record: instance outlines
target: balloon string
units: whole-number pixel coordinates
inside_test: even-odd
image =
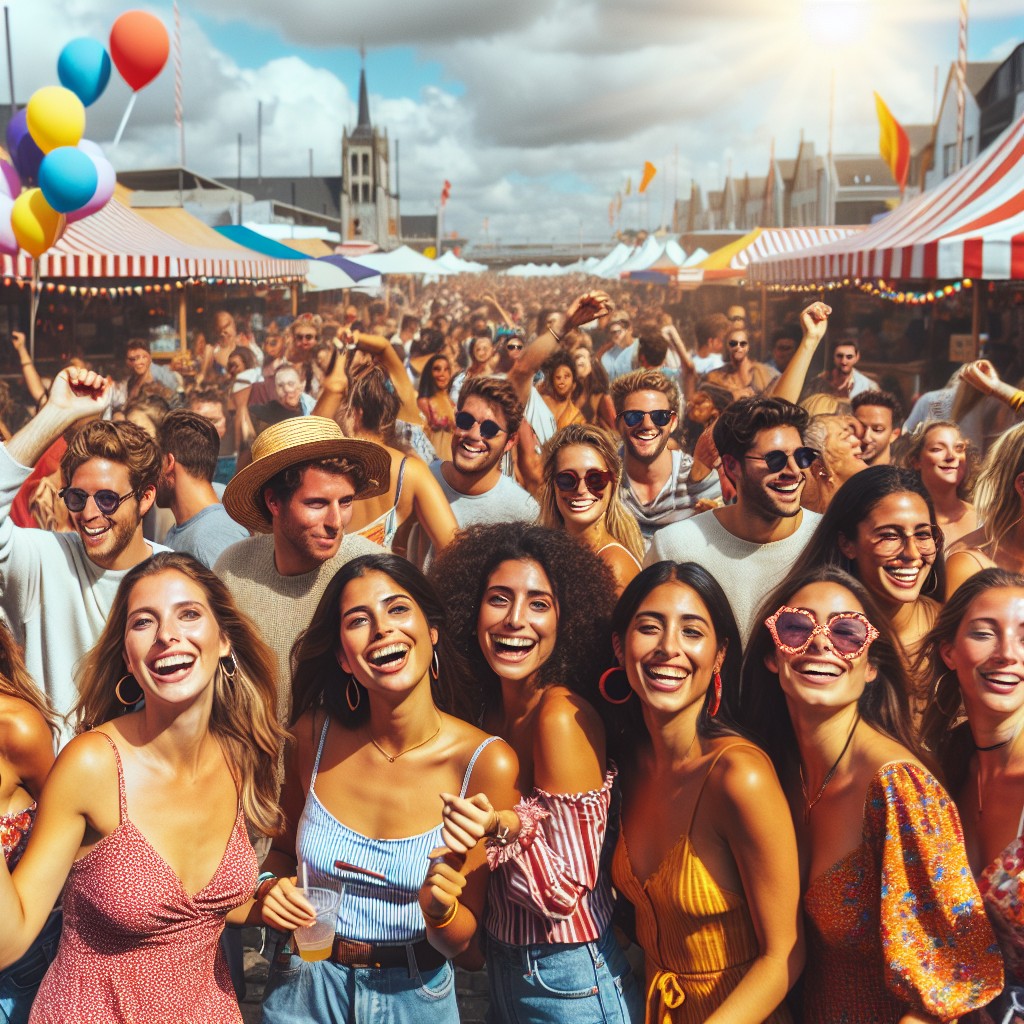
[[[35,362],[35,346],[36,322],[40,298],[40,277],[39,258],[34,258],[32,262],[32,291],[30,303],[29,351],[31,360]]]
[[[123,116],[114,139],[112,145],[116,147],[119,143],[134,106],[138,93],[134,91],[130,98]]]

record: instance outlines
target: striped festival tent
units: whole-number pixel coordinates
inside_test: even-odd
[[[939,186],[908,201],[858,235],[788,257],[769,258],[752,263],[750,280],[768,284],[808,283],[849,279],[921,280],[954,280],[964,278],[991,280],[1024,280],[1024,115],[975,160]]]

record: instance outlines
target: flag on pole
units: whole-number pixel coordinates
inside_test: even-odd
[[[643,194],[646,190],[656,174],[658,169],[650,162],[646,161],[644,166],[640,183],[638,189],[638,193]]]
[[[906,131],[893,116],[880,96],[874,93],[880,129],[879,149],[881,155],[888,165],[901,193],[905,190],[910,160],[910,145]]]
[[[626,185],[624,191],[624,195],[628,196],[632,194],[632,180],[631,176],[627,178]]]
[[[440,205],[443,209],[450,197],[451,189],[451,185],[450,181],[446,179],[443,183],[443,185],[440,196]]]

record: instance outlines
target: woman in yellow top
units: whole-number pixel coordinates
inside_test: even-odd
[[[424,417],[427,435],[441,461],[450,460],[452,455],[452,438],[454,426],[455,408],[449,393],[453,377],[450,360],[447,354],[439,353],[431,357],[424,367],[420,380],[417,403]]]
[[[719,584],[700,565],[663,561],[647,568],[625,589],[612,618],[612,639],[619,666],[602,675],[600,687],[612,747],[623,779],[622,825],[613,863],[613,883],[636,907],[637,940],[646,953],[647,1024],[789,1024],[791,1017],[782,1002],[803,966],[796,839],[783,792],[767,754],[744,739],[729,719],[739,677],[740,637],[729,604]]]
[[[555,417],[556,427],[560,429],[571,424],[584,423],[585,419],[579,408],[574,404],[573,397],[577,384],[575,362],[567,352],[560,350],[549,357],[543,364],[544,382],[541,394],[545,403]]]

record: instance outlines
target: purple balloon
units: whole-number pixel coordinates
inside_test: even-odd
[[[5,195],[0,195],[0,252],[13,256],[17,255],[19,246],[14,234],[11,223],[11,214],[13,206],[13,199]]]
[[[96,144],[84,139],[78,148],[87,155],[96,167],[97,175],[97,185],[91,199],[78,209],[70,212],[66,216],[68,223],[74,223],[97,212],[112,198],[116,181],[116,175],[113,167]]]
[[[6,194],[12,199],[17,198],[21,191],[21,184],[20,179],[13,165],[6,160],[0,159],[0,194]]]
[[[44,154],[32,138],[28,130],[26,109],[22,109],[13,116],[7,126],[6,137],[8,151],[22,182],[31,187],[37,183],[38,169]]]

